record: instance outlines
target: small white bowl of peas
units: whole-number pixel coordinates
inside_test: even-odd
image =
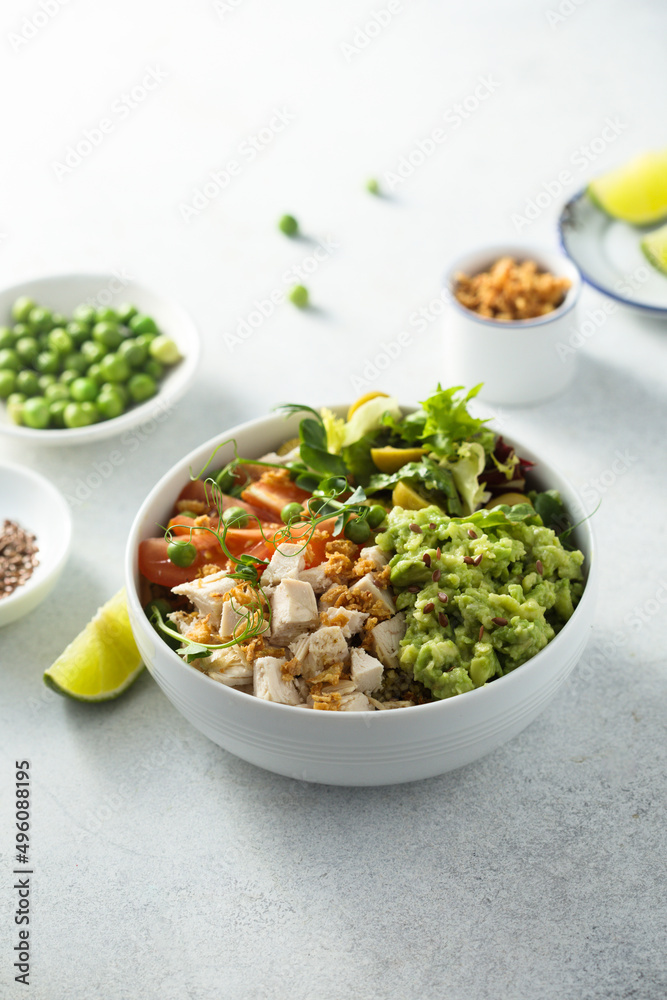
[[[86,443],[119,434],[134,426],[166,414],[193,381],[199,359],[199,338],[195,325],[183,308],[141,285],[113,274],[71,274],[50,276],[22,282],[0,292],[0,433],[48,445]]]

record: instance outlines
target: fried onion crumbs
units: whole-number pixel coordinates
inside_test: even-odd
[[[353,559],[358,554],[358,545],[351,541],[346,539],[334,539],[327,543],[325,547],[326,554],[339,553],[346,556],[350,559]]]
[[[365,557],[357,560],[353,569],[353,575],[358,578],[360,578],[369,573],[375,573],[376,567],[374,561]]]
[[[314,710],[336,711],[340,710],[341,695],[337,692],[333,692],[326,695],[311,695],[313,703]]]
[[[197,572],[197,578],[200,578],[217,573],[222,571],[223,567],[220,566],[214,563],[207,563],[199,568]]]
[[[210,621],[211,616],[208,613],[205,618],[197,620],[187,632],[187,639],[198,643],[209,644],[213,644],[223,641],[218,634],[211,626]]]
[[[547,314],[561,305],[571,284],[570,279],[555,276],[548,272],[540,271],[536,262],[531,259],[518,263],[511,257],[502,257],[493,264],[489,270],[469,277],[461,272],[456,275],[455,297],[465,307],[481,316],[502,321],[513,321],[534,318]]]
[[[183,511],[191,511],[199,515],[206,514],[210,508],[210,505],[201,500],[191,499],[177,501],[175,506],[179,513]]]
[[[275,647],[267,645],[264,637],[260,635],[245,642],[239,643],[239,647],[243,652],[249,663],[251,663],[260,656],[270,656],[280,658],[285,656],[285,649],[281,647]]]
[[[369,591],[357,591],[353,592],[346,586],[335,584],[322,595],[321,600],[325,607],[345,607],[351,610],[356,610],[368,613],[378,621],[392,617],[392,613],[383,602],[376,600]],[[369,624],[365,622],[365,627]]]
[[[387,564],[382,570],[378,571],[374,574],[374,578],[375,582],[380,589],[388,589],[390,586],[390,581],[391,567]]]

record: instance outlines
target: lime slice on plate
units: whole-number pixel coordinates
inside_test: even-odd
[[[126,603],[125,589],[121,590],[105,604],[44,674],[44,683],[60,694],[79,700],[92,702],[110,700],[116,698],[131,685],[144,667],[132,633]]]
[[[667,224],[660,228],[649,233],[641,240],[640,246],[648,261],[658,270],[667,276]]]
[[[659,152],[650,152],[638,156],[628,163],[592,181],[587,188],[588,195],[594,203],[608,215],[634,225],[648,225],[662,220],[667,214],[667,150]]]

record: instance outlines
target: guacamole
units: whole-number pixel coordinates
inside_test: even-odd
[[[382,549],[390,555],[390,579],[397,596],[397,609],[406,611],[406,630],[399,656],[401,666],[440,699],[470,691],[518,667],[545,647],[571,616],[583,591],[582,552],[566,550],[552,530],[544,526],[540,517],[528,504],[479,511],[467,518],[453,519],[434,506],[416,511],[395,507],[387,516],[388,529],[376,538]]]

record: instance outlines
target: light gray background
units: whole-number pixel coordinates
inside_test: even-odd
[[[42,687],[41,672],[121,583],[124,541],[134,513],[155,480],[179,457],[212,434],[289,398],[316,404],[353,398],[364,369],[403,329],[413,332],[412,345],[369,386],[417,400],[448,374],[438,318],[418,334],[409,317],[438,298],[440,276],[451,256],[476,245],[512,239],[553,247],[559,205],[591,176],[647,148],[667,146],[664,124],[666,11],[656,1],[402,2],[387,26],[362,49],[358,32],[385,3],[245,0],[191,3],[69,0],[25,44],[14,37],[41,10],[36,0],[3,4],[0,26],[3,137],[0,256],[4,283],[58,270],[119,269],[181,300],[200,326],[205,352],[196,385],[167,421],[136,436],[84,448],[33,450],[3,437],[0,452],[44,473],[74,500],[75,545],[60,588],[32,616],[1,631],[2,936],[0,980],[3,999],[26,995],[12,979],[11,798],[14,759],[29,757],[33,767],[33,958],[30,994],[35,1000],[223,998],[521,1000],[659,1000],[667,994],[665,931],[665,554],[666,325],[618,310],[582,343],[576,384],[556,402],[500,413],[500,425],[555,461],[594,507],[603,582],[596,622],[583,661],[538,722],[494,755],[463,771],[413,785],[367,790],[310,786],[259,771],[214,746],[186,724],[146,675],[117,703],[95,706],[68,703]],[[285,210],[297,214],[308,236],[340,245],[307,281],[316,309],[303,314],[284,303],[240,346],[228,340],[240,323],[312,250],[312,243],[286,241],[274,224]],[[368,176],[383,178],[437,126],[447,138],[386,201],[362,189]],[[188,224],[181,206],[232,158],[243,163],[240,174]],[[59,180],[54,164],[105,116],[114,126],[91,155]],[[565,169],[573,181],[525,227],[514,218]],[[269,125],[275,108],[294,119],[250,162],[242,144]],[[75,491],[115,447],[123,452],[122,466],[78,503]],[[166,77],[128,114],[117,104],[151,69]],[[493,93],[457,128],[454,107],[473,94],[481,78],[493,80]],[[622,123],[617,138],[592,159],[580,151],[600,135],[608,118]],[[586,289],[580,320],[602,300]]]

